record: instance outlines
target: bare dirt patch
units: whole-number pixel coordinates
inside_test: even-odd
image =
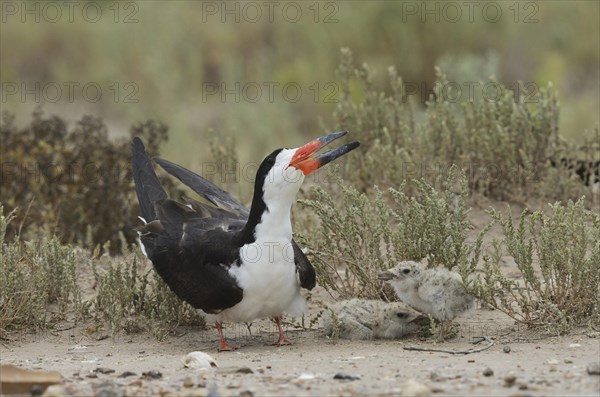
[[[471,316],[460,321],[460,333],[457,338],[442,343],[414,338],[395,341],[331,341],[318,330],[296,330],[289,325],[287,333],[293,346],[273,347],[269,343],[276,338],[275,326],[267,321],[253,324],[251,336],[243,324],[228,328],[225,335],[241,348],[233,352],[217,353],[216,348],[218,340],[215,330],[179,329],[180,334],[160,342],[148,335],[123,335],[98,341],[96,336],[85,336],[80,328],[54,333],[20,335],[18,340],[2,346],[2,364],[11,364],[32,369],[57,370],[62,374],[67,392],[86,395],[120,391],[130,395],[163,395],[168,392],[178,395],[239,395],[246,390],[256,395],[400,395],[405,393],[449,395],[598,395],[600,388],[600,376],[588,374],[587,366],[600,359],[600,339],[588,336],[584,329],[565,337],[549,337],[520,328],[500,312],[479,309]],[[475,354],[457,355],[442,353],[407,351],[404,346],[415,346],[459,351],[473,348],[472,339],[485,334],[495,339],[495,344],[489,349]],[[205,371],[183,367],[181,360],[187,353],[197,350],[207,352],[217,360],[218,369]],[[142,373],[158,370],[162,375],[158,380]],[[128,372],[135,374],[123,377]]]

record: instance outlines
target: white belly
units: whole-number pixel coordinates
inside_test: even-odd
[[[294,315],[299,315],[305,310],[306,304],[305,298],[300,294],[300,286],[293,257],[293,250],[290,242],[281,241],[277,242],[261,243],[257,242],[243,246],[240,250],[243,265],[232,267],[228,272],[235,278],[244,292],[242,301],[236,305],[223,311],[217,316],[219,321],[250,322],[259,318],[280,316],[285,312]]]

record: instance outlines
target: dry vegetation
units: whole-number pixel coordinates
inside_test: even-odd
[[[374,275],[397,260],[428,258],[430,264],[458,269],[469,287],[484,303],[507,313],[517,321],[555,333],[566,333],[571,327],[583,324],[600,325],[600,223],[593,188],[582,183],[566,165],[551,166],[551,161],[568,153],[583,156],[582,160],[596,160],[597,151],[581,152],[561,141],[558,129],[559,106],[551,86],[539,93],[533,103],[526,103],[506,87],[500,99],[454,103],[440,89],[431,97],[423,120],[417,121],[401,79],[393,68],[389,68],[389,85],[383,92],[373,88],[371,71],[366,65],[356,69],[350,51],[343,49],[339,75],[344,92],[333,116],[334,124],[323,129],[352,131],[352,138],[362,142],[361,150],[347,157],[333,184],[312,189],[296,211],[296,234],[307,245],[320,282],[335,298],[361,297],[394,299]],[[128,171],[129,149],[127,140],[111,142],[101,121],[86,117],[70,132],[60,118],[35,113],[31,125],[19,131],[6,114],[0,129],[9,164],[13,164],[19,174],[3,174],[1,201],[8,209],[1,219],[0,318],[3,338],[12,330],[51,327],[58,321],[106,323],[113,333],[149,329],[159,337],[176,324],[203,322],[190,307],[178,301],[137,252],[129,248],[138,209],[130,176],[101,178],[90,183],[76,166],[73,175],[54,165],[91,161],[98,167]],[[544,210],[523,213],[516,226],[510,217],[490,210],[490,223],[473,243],[466,240],[473,227],[467,219],[469,199],[483,195],[494,200],[523,200],[527,198],[557,202]],[[132,127],[132,135],[142,135],[153,153],[166,138],[166,126],[151,122]],[[227,170],[238,160],[231,140],[221,144],[214,138],[211,145]],[[509,281],[498,264],[502,254],[513,257],[523,278]],[[501,225],[503,235],[484,251],[481,242],[494,221]],[[80,275],[93,273],[93,294],[83,298]],[[29,164],[45,165],[53,174],[24,172],[19,167]],[[440,86],[447,82],[444,72],[436,71]]]

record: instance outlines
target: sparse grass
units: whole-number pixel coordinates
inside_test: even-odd
[[[11,331],[23,329],[35,330],[50,329],[59,321],[67,321],[79,326],[91,321],[97,322],[92,328],[98,329],[103,323],[107,323],[113,335],[123,332],[151,331],[159,339],[178,325],[189,325],[204,326],[203,317],[190,306],[180,301],[156,273],[148,268],[146,259],[137,251],[125,250],[121,258],[112,258],[107,254],[99,255],[99,248],[93,254],[79,248],[61,244],[57,238],[43,236],[25,242],[16,238],[12,241],[5,241],[7,225],[15,219],[13,214],[4,215],[0,206],[0,328],[0,339],[8,338]],[[82,299],[83,287],[77,283],[77,277],[93,271],[94,286],[93,295],[88,299]]]
[[[72,307],[82,308],[83,303],[76,282],[75,266],[79,258],[78,249],[60,244],[56,238],[44,236],[35,241],[27,243],[18,240],[6,241],[6,230],[10,222],[14,220],[14,213],[12,212],[5,216],[0,204],[0,286],[0,338],[4,338],[8,330],[17,327],[41,329],[58,320],[66,320],[68,314],[67,310]]]
[[[204,322],[202,316],[188,304],[179,300],[158,275],[153,270],[146,268],[147,261],[138,250],[124,252],[120,259],[115,260],[105,255],[98,260],[93,262],[92,266],[96,288],[96,294],[91,301],[91,310],[97,320],[106,321],[109,325],[113,335],[121,331],[128,333],[134,333],[150,329],[160,340],[169,331],[180,325],[193,325],[204,327]]]
[[[583,199],[575,203],[569,202],[565,205],[558,203],[551,205],[549,211],[522,212],[519,222],[515,225],[510,214],[505,216],[494,210],[489,211],[493,221],[501,224],[503,237],[494,241],[494,251],[486,258],[482,274],[475,275],[471,285],[474,292],[490,306],[502,311],[518,321],[532,327],[540,327],[553,334],[563,334],[573,327],[588,322],[596,326],[600,325],[600,216],[585,209]],[[516,280],[507,278],[501,271],[499,257],[506,252],[514,259],[521,277]]]
[[[342,200],[336,200],[320,186],[313,189],[314,198],[301,201],[302,206],[313,210],[321,222],[311,226],[311,233],[300,234],[299,240],[309,247],[309,257],[317,270],[318,282],[337,298],[344,299],[356,297],[393,300],[393,292],[377,279],[377,273],[387,269],[400,260],[418,260],[427,257],[430,267],[441,263],[450,268],[457,266],[466,276],[477,261],[471,257],[481,245],[466,245],[467,233],[473,228],[467,219],[467,210],[464,203],[467,193],[465,176],[454,166],[443,183],[444,189],[440,192],[423,180],[414,181],[417,188],[416,195],[410,198],[406,193],[404,184],[398,189],[391,188],[385,193],[376,188],[375,198],[371,198],[347,185],[339,177],[336,182]]]

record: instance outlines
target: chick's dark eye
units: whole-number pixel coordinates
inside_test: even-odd
[[[398,312],[397,315],[397,317],[403,319],[403,318],[407,318],[408,317],[408,313],[400,312]]]
[[[402,269],[402,273],[404,274],[408,274],[410,273],[410,269],[404,268],[406,269]]]

